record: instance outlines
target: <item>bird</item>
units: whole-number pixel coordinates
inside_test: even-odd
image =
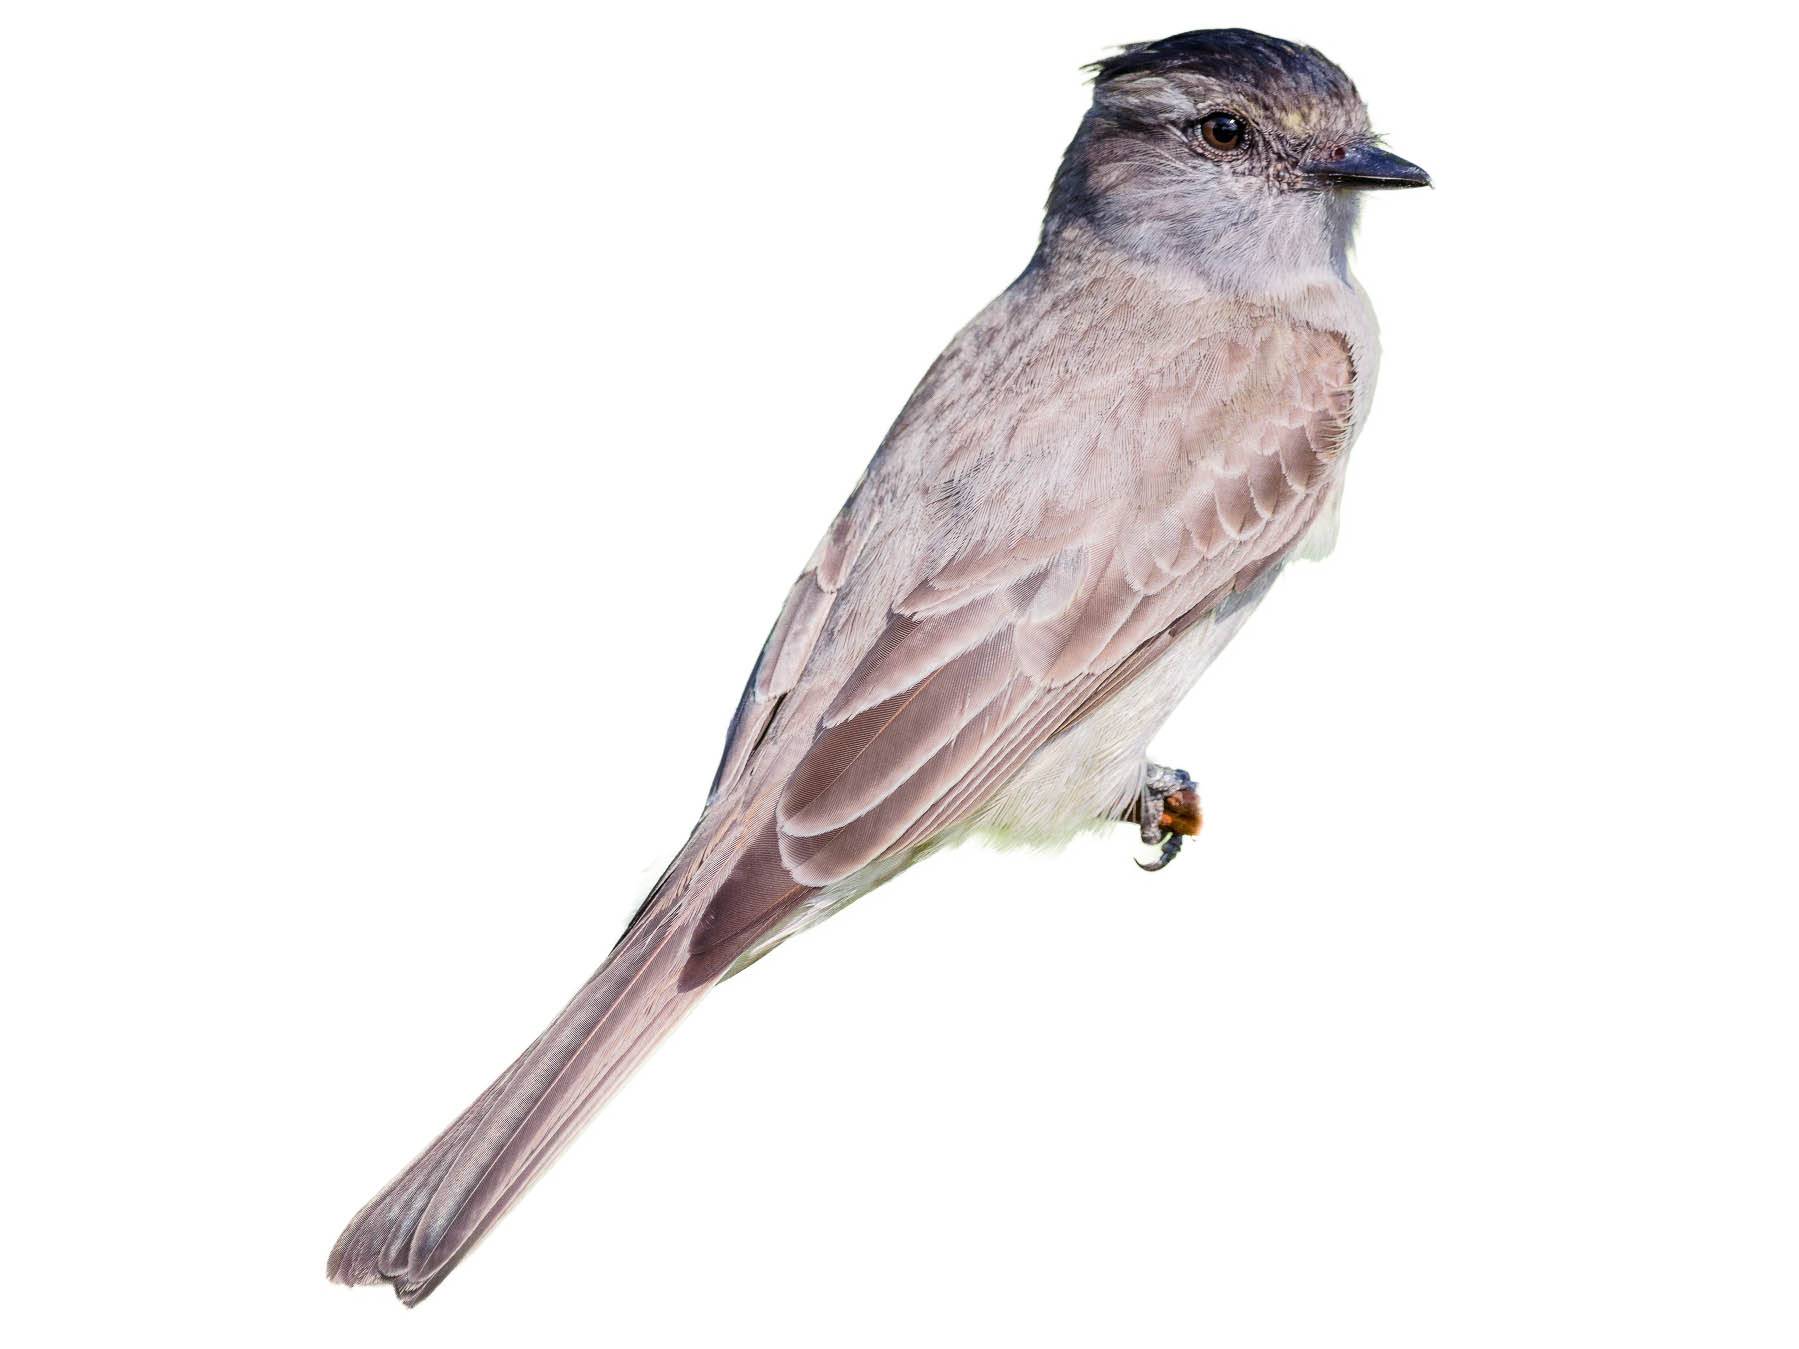
[[[1215,28],[1124,46],[1091,65],[1093,97],[1053,178],[1038,245],[1025,270],[957,335],[924,375],[785,599],[731,719],[721,760],[697,824],[603,962],[554,1021],[473,1104],[352,1219],[329,1256],[328,1276],[345,1284],[389,1284],[408,1306],[431,1294],[706,991],[930,854],[974,836],[1053,844],[1114,822],[1134,826],[1162,869],[1202,824],[1192,775],[1151,761],[1149,741],[1292,560],[1328,553],[1337,533],[1347,458],[1368,413],[1378,367],[1377,323],[1348,260],[1363,191],[1429,186],[1426,172],[1383,147],[1353,82],[1315,49],[1245,30]]]

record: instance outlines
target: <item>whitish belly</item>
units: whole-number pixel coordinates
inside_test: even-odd
[[[976,814],[967,828],[1002,843],[1055,846],[1085,828],[1116,819],[1139,794],[1151,739],[1252,611],[1265,587],[1258,587],[1255,596],[1223,616],[1195,625],[1145,671],[1089,717],[1047,743],[1024,765],[1019,774]]]

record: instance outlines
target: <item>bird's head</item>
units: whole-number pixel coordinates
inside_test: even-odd
[[[1094,99],[1054,181],[1045,228],[1046,245],[1063,229],[1080,222],[1122,248],[1192,263],[1230,290],[1276,293],[1322,265],[1342,272],[1361,190],[1429,185],[1425,171],[1379,146],[1356,88],[1342,70],[1313,49],[1241,29],[1199,30],[1129,47],[1094,64]]]

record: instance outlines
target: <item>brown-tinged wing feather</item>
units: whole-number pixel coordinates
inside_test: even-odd
[[[967,817],[1029,754],[1139,672],[1174,629],[1204,616],[1284,559],[1319,515],[1351,415],[1349,358],[1341,339],[1309,329],[1274,329],[1258,335],[1233,379],[1195,388],[1160,388],[1138,402],[1136,434],[1153,427],[1144,494],[1091,505],[1079,518],[1012,545],[958,556],[899,601],[884,630],[838,691],[780,796],[776,816],[781,857],[795,884],[821,888]]]
[[[1128,685],[1179,633],[1280,565],[1320,515],[1351,417],[1351,364],[1342,338],[1311,328],[1269,321],[1193,347],[1194,358],[1159,369],[1051,371],[1062,384],[1038,394],[1023,373],[990,372],[990,398],[955,389],[940,402],[951,409],[1013,401],[1011,414],[966,427],[949,418],[918,433],[939,448],[878,459],[791,593],[738,709],[713,798],[745,784],[764,754],[779,759],[779,777],[755,789],[761,823],[701,917],[682,982],[688,988],[717,977],[820,890],[967,819],[1048,740]],[[897,543],[876,529],[883,509],[906,517]],[[917,554],[917,570],[893,566],[893,550]],[[878,621],[851,638],[872,603]]]
[[[750,677],[727,732],[726,745],[709,794],[713,798],[739,778],[767,731],[786,694],[795,687],[816,645],[835,596],[848,577],[862,547],[879,520],[871,511],[858,512],[856,496],[852,496],[816,549],[813,558],[793,586]]]

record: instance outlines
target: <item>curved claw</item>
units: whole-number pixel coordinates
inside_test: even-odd
[[[1143,843],[1160,847],[1159,857],[1153,862],[1137,862],[1141,869],[1152,872],[1164,869],[1180,852],[1185,838],[1199,834],[1203,821],[1198,794],[1191,776],[1182,770],[1149,764],[1146,769],[1138,800],[1130,806],[1123,818],[1138,823]]]
[[[1180,853],[1186,835],[1170,831],[1165,834],[1162,840],[1160,854],[1155,862],[1144,862],[1139,860],[1135,863],[1142,869],[1148,872],[1156,872],[1166,867]]]

